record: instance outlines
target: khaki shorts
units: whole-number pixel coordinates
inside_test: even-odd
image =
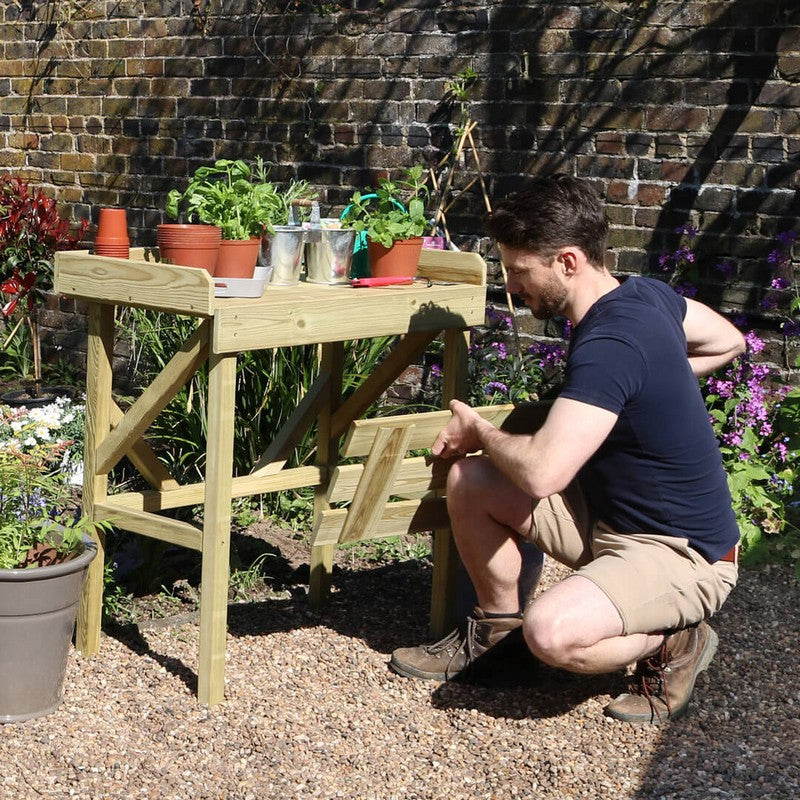
[[[624,634],[645,633],[682,628],[706,618],[717,612],[738,580],[737,564],[723,561],[711,564],[683,538],[652,534],[620,534],[600,521],[593,520],[577,482],[573,481],[564,491],[533,503],[533,520],[528,539],[551,557],[575,570],[577,574],[591,580],[609,597],[621,616]]]

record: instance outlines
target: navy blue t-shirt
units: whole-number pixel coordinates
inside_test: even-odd
[[[687,302],[670,287],[654,279],[636,277],[629,279],[594,303],[572,333],[565,384],[560,396],[603,408],[620,415],[609,436],[579,472],[578,478],[593,514],[619,532],[660,534],[684,537],[712,563],[736,545],[739,535],[719,449],[700,390],[687,358],[687,344],[682,324]]]

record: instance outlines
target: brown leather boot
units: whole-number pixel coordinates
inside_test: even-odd
[[[457,629],[435,644],[406,648],[399,648],[393,652],[389,664],[392,669],[400,675],[438,681],[449,681],[462,673],[481,656],[496,645],[512,631],[522,626],[522,613],[509,616],[488,618],[479,607],[475,607],[462,629]]]
[[[676,718],[685,713],[692,695],[697,676],[708,667],[717,649],[718,636],[706,622],[702,622],[666,635],[657,653],[638,662],[628,693],[621,694],[605,707],[605,713],[614,718],[634,723],[653,723]]]

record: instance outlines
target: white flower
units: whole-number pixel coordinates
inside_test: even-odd
[[[29,436],[25,439],[24,439],[22,443],[27,446],[34,446],[38,443],[37,442],[35,438],[31,436]]]

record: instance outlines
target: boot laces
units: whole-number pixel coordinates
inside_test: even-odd
[[[672,655],[667,646],[666,638],[655,654],[638,662],[629,691],[630,693],[642,696],[647,700],[651,710],[651,715],[661,719],[660,712],[654,701],[657,698],[662,700],[666,707],[668,717],[671,716],[671,707],[666,676],[671,672],[669,661]]]
[[[468,616],[465,630],[456,628],[438,642],[424,646],[427,653],[434,656],[444,652],[451,656],[455,656],[462,648],[466,648],[466,660],[468,665],[484,651],[482,649],[476,653],[478,620]]]
[[[454,652],[458,651],[462,645],[462,633],[457,627],[442,639],[435,643],[429,645],[425,645],[426,652],[432,655],[437,655],[444,651],[450,652],[450,647],[455,646]]]

